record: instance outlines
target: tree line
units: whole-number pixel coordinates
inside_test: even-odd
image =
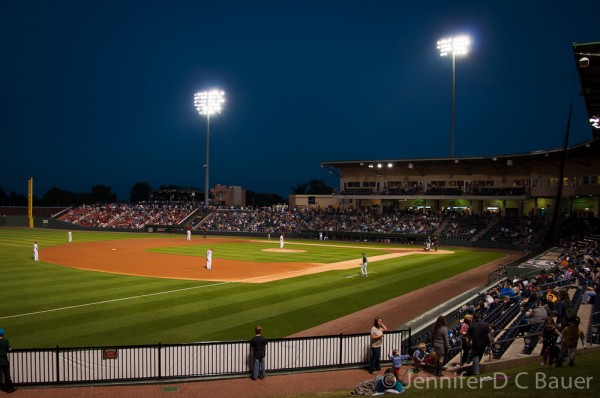
[[[112,187],[105,185],[94,185],[89,192],[74,192],[55,187],[51,188],[41,196],[34,196],[33,201],[35,206],[54,207],[80,206],[84,204],[109,203],[117,203],[117,194],[112,192]],[[258,193],[251,190],[246,190],[246,201],[248,206],[257,207],[271,206],[275,204],[287,203],[287,199],[275,193]],[[293,194],[306,194],[313,195],[333,193],[333,188],[325,184],[324,180],[312,179],[307,182],[303,182],[291,188]],[[128,201],[132,203],[144,202],[149,200],[152,192],[156,190],[147,182],[141,181],[135,183],[130,190]],[[14,191],[8,193],[0,186],[0,206],[28,206],[27,194],[18,194]],[[193,188],[170,185],[161,185],[157,190],[188,190]]]

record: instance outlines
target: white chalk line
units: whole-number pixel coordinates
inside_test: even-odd
[[[62,307],[46,310],[32,312],[28,313],[18,314],[1,317],[0,316],[0,320],[7,319],[22,317],[66,310],[104,304],[149,297],[185,291],[216,286],[232,283],[234,283],[230,281],[226,282],[221,282],[209,285],[196,286],[192,287],[173,290],[160,292],[114,299],[95,302],[70,306]]]

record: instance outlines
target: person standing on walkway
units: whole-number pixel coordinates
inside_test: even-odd
[[[541,335],[542,341],[542,349],[541,351],[542,361],[539,365],[543,366],[547,363],[551,367],[558,354],[557,340],[560,334],[556,327],[553,317],[548,317],[545,321],[543,330]]]
[[[10,366],[8,357],[8,353],[11,349],[9,340],[5,338],[5,329],[0,329],[0,379],[3,379],[2,389],[8,393],[12,393],[16,390],[13,385],[10,373]]]
[[[479,375],[480,370],[479,366],[485,352],[486,347],[490,345],[491,328],[487,322],[481,321],[479,313],[477,313],[473,315],[473,321],[469,328],[468,333],[471,339],[472,369],[473,375]]]
[[[402,367],[403,363],[402,358],[403,360],[402,355],[401,356],[398,348],[392,350],[392,352],[388,356],[392,363],[392,369],[394,376],[395,374],[396,379],[400,380],[400,371]]]
[[[381,349],[383,341],[384,331],[388,330],[381,318],[375,318],[373,326],[370,333],[370,339],[371,359],[369,368],[369,372],[372,374],[376,371],[381,370],[380,361]]]
[[[441,369],[443,365],[444,361],[445,355],[449,350],[450,346],[448,336],[448,331],[446,318],[441,314],[437,319],[433,327],[432,332],[432,345],[433,351],[436,354],[435,365],[436,372],[435,373],[436,376],[442,376]]]
[[[255,326],[255,335],[250,341],[250,345],[253,350],[252,380],[256,380],[257,378],[264,379],[266,375],[266,368],[265,363],[267,340],[262,335],[262,326]]]
[[[34,257],[34,261],[39,261],[39,247],[37,243],[37,241],[34,241],[33,249]]]
[[[574,317],[569,319],[567,326],[562,331],[557,341],[561,348],[558,357],[556,364],[556,367],[561,367],[564,359],[568,357],[569,361],[569,366],[574,366],[574,360],[576,356],[576,351],[579,339],[581,340],[583,349],[586,349],[586,339],[583,331],[579,328],[580,322],[580,317]]]
[[[362,255],[361,272],[361,276],[367,277],[368,275],[367,269],[368,263],[367,257],[365,253],[363,251]]]
[[[460,366],[464,366],[469,361],[469,357],[471,348],[471,344],[468,332],[470,324],[471,324],[473,317],[471,314],[466,314],[463,319],[460,329],[460,334],[461,346],[462,350],[460,362]]]
[[[213,249],[211,248],[209,248],[206,253],[206,266],[207,270],[211,270],[212,268],[212,263]]]

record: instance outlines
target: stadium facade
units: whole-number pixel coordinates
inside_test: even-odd
[[[559,149],[520,154],[479,157],[401,159],[384,159],[345,161],[325,161],[320,164],[340,177],[339,191],[332,195],[291,195],[290,207],[318,207],[376,211],[383,213],[407,209],[427,208],[437,212],[448,208],[467,209],[474,213],[490,212],[508,216],[542,216],[551,214],[558,202],[557,195],[562,174],[561,210],[563,214],[579,213],[578,215],[591,214],[597,217],[600,198],[600,143],[595,139],[565,150]]]

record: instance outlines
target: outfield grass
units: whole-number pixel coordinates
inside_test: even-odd
[[[356,258],[358,267],[352,270],[332,271],[261,284],[229,283],[165,279],[119,275],[73,269],[43,262],[44,247],[66,244],[66,231],[39,229],[0,228],[0,271],[2,275],[2,299],[0,303],[0,327],[5,328],[14,348],[27,348],[145,344],[247,339],[251,336],[254,325],[261,324],[269,338],[283,337],[377,304],[499,258],[503,255],[490,251],[455,249],[456,254],[435,256],[411,255],[369,264],[370,278],[348,278],[357,273],[362,250],[373,256],[381,251],[350,245],[346,248],[321,247],[298,241],[302,246],[286,244],[289,248],[301,247],[307,253],[294,253],[295,261],[333,262]],[[284,261],[281,253],[274,255],[260,251],[262,246],[275,247],[277,242],[221,244],[215,254],[215,264],[221,258],[239,258],[255,261]],[[174,237],[170,235],[74,231],[74,243],[106,240]],[[203,253],[202,242],[199,238],[197,250],[187,254],[183,248],[156,248],[162,251],[190,255]],[[32,244],[36,239],[40,246],[40,262],[32,261]],[[301,261],[295,254],[306,255]],[[371,320],[364,320],[367,329]]]

